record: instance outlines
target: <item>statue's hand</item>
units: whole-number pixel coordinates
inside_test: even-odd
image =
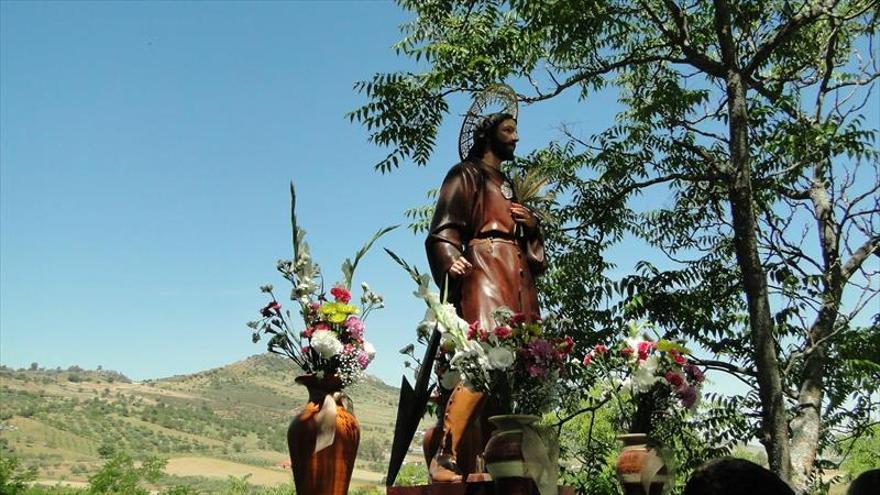
[[[537,226],[537,218],[531,211],[520,204],[516,203],[512,203],[510,209],[511,214],[514,221],[529,230],[534,230]]]
[[[456,259],[450,267],[448,271],[449,275],[453,278],[460,278],[468,275],[473,270],[473,266],[470,262],[466,260],[464,256],[460,256],[460,257]]]

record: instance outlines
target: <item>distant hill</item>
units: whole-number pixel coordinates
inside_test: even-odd
[[[307,400],[306,389],[293,381],[298,373],[289,360],[270,354],[261,354],[216,369],[136,383],[121,374],[104,370],[84,370],[80,368],[14,370],[0,366],[0,450],[13,452],[28,465],[39,466],[42,479],[82,481],[102,463],[102,456],[120,448],[138,457],[156,453],[169,459],[167,472],[176,476],[173,482],[197,485],[204,480],[249,474],[250,483],[269,485],[290,482],[290,472],[275,465],[287,459],[286,430],[293,411]],[[354,483],[377,484],[386,469],[397,406],[398,390],[373,377],[348,390],[363,432]]]

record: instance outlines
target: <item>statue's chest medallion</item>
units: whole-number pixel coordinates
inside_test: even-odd
[[[504,198],[508,200],[513,200],[513,191],[511,185],[508,181],[503,181],[500,188],[501,189],[501,193]]]

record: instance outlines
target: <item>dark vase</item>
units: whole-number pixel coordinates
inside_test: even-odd
[[[360,433],[358,421],[343,405],[341,398],[342,384],[338,377],[330,375],[321,380],[311,374],[298,377],[296,382],[307,387],[309,395],[308,402],[296,413],[289,426],[287,436],[292,470],[297,493],[319,495],[345,495],[348,491],[359,445]],[[315,453],[317,441],[322,440],[326,442],[328,430],[334,431],[332,443]],[[335,415],[325,409],[325,407],[335,407]]]
[[[631,433],[617,436],[624,444],[616,465],[617,476],[625,495],[661,495],[667,482],[670,478],[665,461],[656,448],[649,446],[647,434],[641,433]]]

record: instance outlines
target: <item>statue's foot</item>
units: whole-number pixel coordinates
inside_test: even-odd
[[[446,454],[438,453],[432,460],[429,467],[429,474],[431,483],[443,483],[462,482],[462,476],[456,464],[454,457]]]

